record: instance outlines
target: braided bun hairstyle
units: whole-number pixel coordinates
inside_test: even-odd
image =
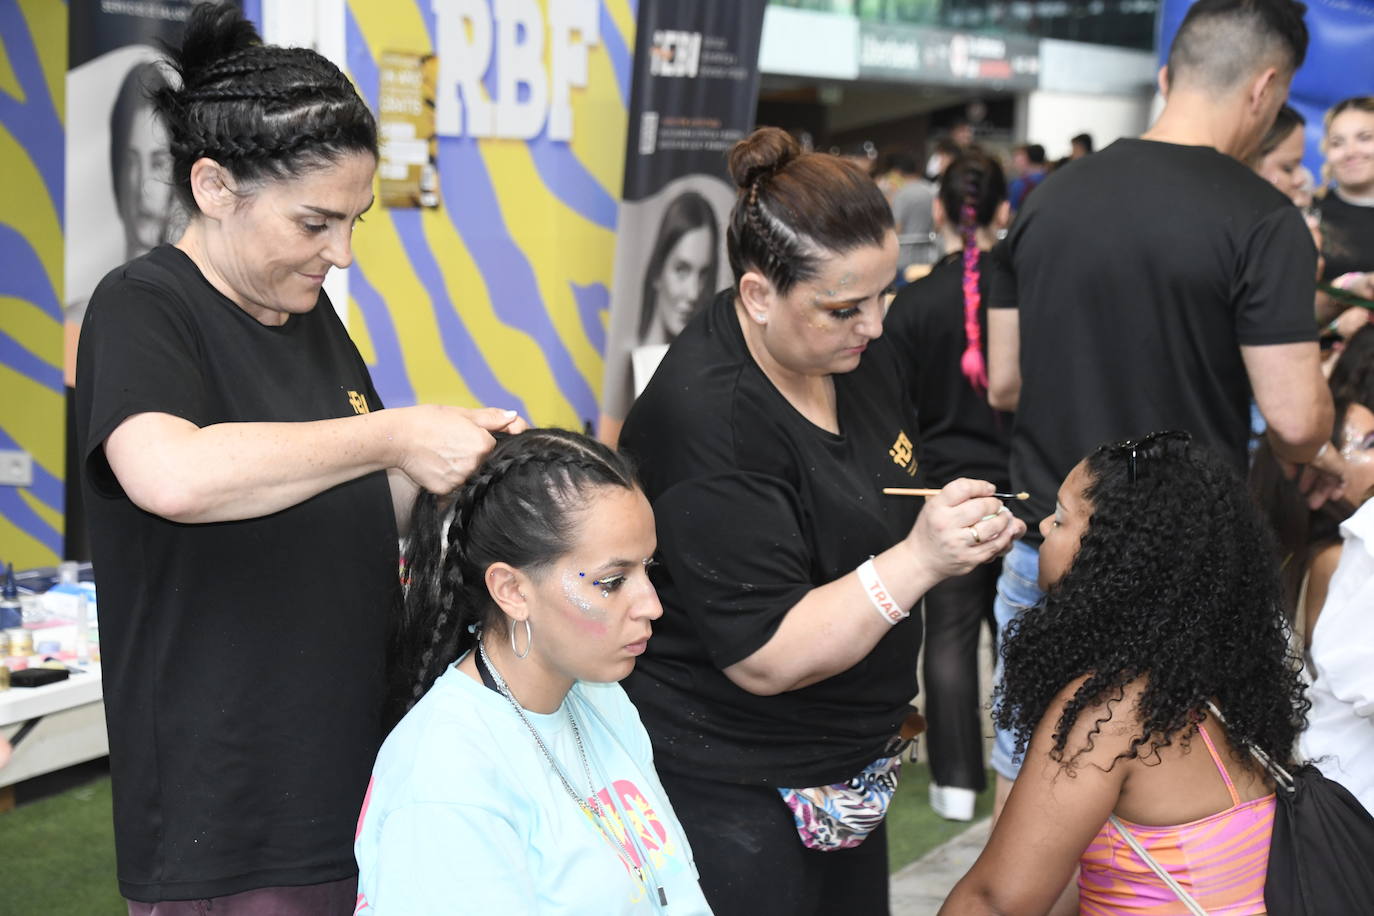
[[[477,632],[488,627],[504,634],[505,619],[486,589],[485,572],[493,563],[504,562],[535,576],[570,551],[579,511],[587,506],[596,487],[639,488],[629,459],[591,438],[559,429],[533,429],[500,439],[482,464],[452,496],[451,517],[445,532],[443,521],[449,510],[445,501],[426,492],[417,497],[405,557],[408,583],[398,621],[394,621],[391,685],[394,715],[402,714],[424,695],[445,669],[475,644]]]
[[[311,49],[264,46],[254,27],[235,7],[199,2],[190,13],[181,47],[166,47],[171,67],[180,75],[180,87],[165,86],[151,94],[155,105],[167,125],[173,162],[171,182],[191,214],[199,212],[190,187],[190,171],[196,160],[207,156],[226,168],[240,182],[249,184],[268,179],[283,180],[335,162],[351,153],[379,154],[375,119],[346,76],[333,63]]]
[[[1007,193],[1005,177],[999,162],[980,150],[970,149],[959,153],[942,174],[939,195],[942,207],[963,238],[963,276],[962,285],[964,309],[965,348],[961,361],[961,370],[975,391],[981,394],[986,393],[988,382],[983,341],[981,290],[981,254],[977,240],[977,229],[990,227]]]
[[[738,189],[727,235],[727,251],[736,284],[752,268],[767,277],[779,294],[786,295],[796,284],[815,277],[821,257],[862,247],[883,245],[895,226],[891,209],[878,187],[864,171],[839,157],[821,153],[803,153],[796,140],[780,128],[764,126],[734,145],[728,156],[728,170]]]

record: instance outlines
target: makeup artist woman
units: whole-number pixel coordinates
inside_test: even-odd
[[[657,520],[661,566],[655,580],[665,611],[647,651],[625,684],[654,742],[656,769],[691,842],[707,899],[717,914],[888,913],[886,838],[880,815],[896,778],[888,760],[914,694],[921,623],[906,614],[930,586],[998,556],[1023,530],[982,481],[955,480],[921,510],[920,499],[882,495],[882,488],[912,486],[915,420],[896,353],[881,338],[885,294],[895,273],[898,244],[888,203],[867,176],[835,156],[802,152],[785,132],[765,127],[734,147],[728,164],[739,189],[726,241],[735,283],[689,323],[627,418],[620,444],[636,459]],[[870,814],[857,817],[844,795],[851,790]]]
[[[326,272],[350,264],[352,225],[371,202],[377,146],[375,120],[340,70],[312,50],[264,47],[237,11],[202,4],[194,9],[175,63],[182,80],[154,97],[171,139],[174,186],[193,218],[176,246],[161,246],[108,274],[91,298],[78,355],[77,420],[101,609],[105,701],[110,742],[119,887],[133,914],[350,914],[357,885],[352,843],[356,816],[380,740],[386,614],[397,583],[397,505],[409,506],[418,485],[439,493],[453,490],[494,443],[489,430],[524,426],[511,414],[429,406],[383,411],[364,365],[321,287]]]

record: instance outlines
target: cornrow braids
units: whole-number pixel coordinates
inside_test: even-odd
[[[199,212],[190,185],[191,167],[201,158],[212,158],[245,186],[268,180],[288,180],[357,152],[378,156],[376,121],[348,79],[333,63],[311,49],[264,46],[251,23],[234,7],[202,2],[193,8],[180,48],[167,47],[170,64],[180,77],[180,87],[164,86],[151,96],[167,127],[170,140],[173,187],[191,214]]]
[[[749,225],[762,243],[765,251],[764,263],[758,265],[769,277],[777,277],[781,285],[790,286],[795,280],[785,244],[775,239],[771,228],[775,221],[764,210],[759,200],[760,184],[773,173],[769,171],[753,179],[749,187],[749,194],[746,215]]]
[[[183,156],[194,160],[204,156],[228,159],[242,164],[262,160],[271,160],[291,155],[301,149],[324,143],[344,141],[347,136],[347,127],[337,127],[311,134],[283,134],[277,133],[237,136],[217,136],[198,132],[174,139],[169,146],[174,156]]]
[[[532,429],[515,436],[501,437],[484,462],[452,496],[451,507],[434,494],[420,494],[415,505],[411,535],[405,551],[408,582],[401,610],[392,627],[391,716],[397,718],[417,702],[446,668],[475,644],[477,632],[490,627],[503,632],[505,619],[486,590],[485,573],[493,563],[504,562],[535,576],[572,549],[578,515],[598,487],[638,488],[629,460],[590,438],[560,429]],[[451,511],[447,526],[442,520]]]

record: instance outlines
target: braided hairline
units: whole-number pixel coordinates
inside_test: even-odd
[[[774,262],[780,275],[778,279],[787,282],[796,280],[799,271],[792,263],[793,257],[804,258],[809,250],[814,250],[817,246],[773,214],[761,198],[760,190],[763,180],[771,178],[774,172],[770,171],[755,178],[750,186],[749,196],[745,212],[748,223],[763,243],[767,254]],[[788,254],[788,246],[796,252],[795,257]]]
[[[284,65],[293,65],[307,72],[333,76],[329,69],[319,65],[318,55],[308,49],[255,45],[230,54],[194,74],[194,88],[200,88],[220,83],[229,78],[272,71]]]
[[[232,162],[264,158],[272,158],[291,153],[306,147],[327,147],[345,140],[354,132],[344,124],[316,133],[301,133],[279,140],[264,135],[246,135],[234,137],[214,136],[208,133],[187,131],[188,136],[175,139],[171,144],[174,154],[192,159],[207,156]]]
[[[183,127],[171,142],[173,153],[194,158],[205,155],[240,161],[288,155],[308,146],[326,147],[348,139],[354,128],[342,124],[321,131],[295,132],[285,137],[250,133],[223,134],[224,124],[212,128],[216,103],[248,102],[261,104],[260,118],[287,118],[294,120],[309,116],[313,110],[328,109],[357,99],[351,83],[341,71],[309,49],[254,45],[232,53],[192,75],[180,93],[168,93],[168,101],[184,113]],[[281,70],[288,71],[276,80],[252,78]]]
[[[260,102],[299,102],[304,97],[314,96],[313,101],[319,102],[319,90],[333,87],[323,82],[299,82],[284,86],[267,86],[255,87],[232,83],[224,85],[207,86],[187,91],[184,98],[189,102],[253,101]]]

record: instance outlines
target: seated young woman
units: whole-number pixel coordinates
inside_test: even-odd
[[[1187,914],[1190,910],[1128,845],[1128,831],[1210,915],[1264,913],[1263,893],[1275,804],[1272,784],[1247,750],[1248,743],[1286,763],[1307,709],[1280,599],[1277,563],[1271,539],[1234,470],[1182,433],[1157,433],[1138,441],[1102,447],[1078,464],[1059,490],[1055,514],[1042,521],[1041,584],[1049,592],[1042,606],[1022,616],[1007,637],[998,719],[1016,733],[1026,761],[984,852],[951,894],[942,913],[1046,914],[1078,869],[1079,909],[1084,914]]]
[[[423,497],[406,555],[409,582],[398,634],[395,670],[408,679],[411,707],[381,748],[358,825],[359,914],[457,913],[708,913],[688,843],[654,771],[649,738],[618,681],[630,673],[662,610],[646,571],[656,547],[653,514],[626,459],[587,437],[559,430],[536,429],[503,439],[455,495],[445,539],[434,500]]]

